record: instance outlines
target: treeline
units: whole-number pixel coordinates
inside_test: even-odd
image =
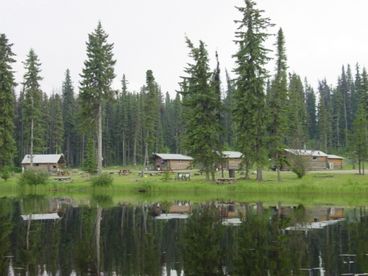
[[[238,8],[244,19],[237,21],[238,28],[235,34],[238,50],[234,55],[236,65],[233,78],[225,71],[226,83],[221,83],[220,61],[216,53],[217,66],[211,69],[205,43],[200,41],[198,47],[187,38],[190,61],[184,71],[180,88],[174,98],[162,91],[151,70],[146,70],[146,82],[139,91],[130,91],[127,77],[122,76],[121,88],[115,91],[110,87],[115,76],[114,71],[113,44],[108,43],[108,37],[100,23],[94,32],[90,34],[87,44],[87,57],[78,87],[74,84],[67,69],[60,93],[49,94],[41,90],[42,74],[42,65],[34,50],[30,50],[24,65],[25,71],[22,83],[18,84],[20,92],[16,97],[15,90],[16,84],[12,67],[15,61],[12,45],[3,33],[0,37],[0,167],[19,165],[24,155],[31,153],[64,153],[69,167],[100,167],[102,160],[104,165],[148,164],[152,152],[186,153],[192,155],[210,176],[219,157],[218,152],[227,149],[240,150],[244,155],[244,166],[247,172],[253,165],[257,170],[257,179],[262,180],[262,168],[268,164],[270,157],[277,168],[281,167],[281,152],[284,147],[320,149],[327,152],[343,154],[360,161],[367,158],[367,144],[368,75],[366,70],[357,65],[353,68],[349,65],[343,66],[335,84],[330,86],[325,79],[319,82],[317,92],[308,81],[297,74],[288,72],[284,33],[280,29],[277,36],[275,54],[276,71],[270,74],[265,68],[270,61],[269,55],[270,49],[265,48],[264,42],[269,39],[270,20],[263,17],[263,11],[257,9],[253,1],[245,0],[245,6]]]

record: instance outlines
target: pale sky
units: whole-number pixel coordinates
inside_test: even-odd
[[[212,66],[214,63],[215,51],[218,51],[222,70],[226,68],[231,72],[234,65],[233,55],[237,49],[233,42],[236,26],[233,20],[242,18],[240,14],[233,6],[243,5],[243,0],[80,0],[0,0],[1,13],[0,20],[0,33],[5,33],[10,41],[14,44],[13,50],[16,54],[16,80],[20,84],[24,72],[22,64],[30,48],[34,48],[42,63],[42,89],[49,94],[60,91],[66,68],[71,69],[74,86],[78,87],[86,49],[85,42],[100,20],[105,30],[109,35],[109,41],[114,43],[114,54],[117,61],[115,72],[117,76],[113,88],[120,88],[122,73],[126,74],[130,90],[138,91],[145,81],[145,71],[151,68],[164,93],[168,90],[172,96],[177,88],[184,68],[189,59],[185,41],[185,34],[196,43],[200,38],[207,44]],[[309,79],[315,88],[318,80],[326,78],[330,84],[335,84],[342,65],[349,63],[353,65],[358,62],[363,66],[368,65],[368,31],[366,19],[368,8],[368,0],[257,0],[258,7],[263,8],[276,26],[271,32],[276,33],[279,27],[283,28],[285,35],[289,70]],[[268,44],[274,45],[275,37]],[[273,60],[269,68],[274,69]]]

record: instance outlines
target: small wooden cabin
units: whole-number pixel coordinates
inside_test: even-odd
[[[330,153],[327,157],[328,161],[328,168],[333,170],[334,169],[343,169],[343,160],[344,158],[340,156],[334,155],[330,155]]]
[[[285,149],[285,152],[286,158],[289,162],[291,161],[293,157],[298,156],[302,157],[304,160],[306,164],[307,170],[313,171],[324,170],[328,169],[328,163],[327,154],[319,150],[315,150],[295,149]],[[283,166],[282,170],[289,170],[288,166]]]
[[[242,158],[242,154],[241,152],[233,151],[224,151],[222,152],[223,156],[223,169],[230,170],[239,170],[241,165]]]
[[[155,166],[156,171],[171,171],[190,170],[192,167],[193,159],[192,157],[180,154],[167,154],[155,153],[154,155],[153,153],[153,158]]]
[[[33,155],[32,156],[32,169],[37,170],[43,171],[47,172],[51,174],[56,174],[61,171],[65,168],[65,162],[64,155],[62,154],[35,154]],[[31,168],[31,155],[27,154],[28,155],[25,155],[21,163],[22,167],[22,171],[26,170]]]

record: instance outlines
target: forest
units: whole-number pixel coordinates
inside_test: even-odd
[[[270,34],[271,22],[252,0],[246,0],[243,7],[236,7],[243,19],[236,22],[235,39],[238,49],[234,56],[236,66],[222,73],[217,53],[208,54],[205,42],[196,43],[186,38],[188,49],[188,63],[184,64],[179,91],[163,92],[152,70],[145,70],[146,80],[139,91],[132,91],[129,87],[129,78],[125,76],[115,76],[113,46],[99,21],[95,30],[89,34],[86,46],[86,56],[80,82],[76,84],[71,78],[70,70],[66,69],[60,92],[52,94],[48,91],[42,91],[42,62],[32,48],[23,62],[25,71],[22,82],[16,84],[14,73],[15,54],[12,49],[13,44],[5,34],[0,34],[0,169],[6,167],[19,167],[24,154],[44,154],[64,153],[69,167],[95,168],[99,172],[103,166],[148,165],[151,154],[155,152],[182,153],[193,156],[199,166],[209,174],[213,171],[220,152],[224,150],[237,150],[243,153],[245,168],[257,168],[257,179],[262,180],[262,169],[268,166],[270,160],[279,167],[281,162],[280,153],[284,148],[308,148],[342,155],[358,161],[365,160],[367,155],[367,144],[368,74],[365,68],[358,64],[340,66],[340,74],[332,85],[323,79],[317,84],[312,84],[305,78],[292,71],[287,64],[286,39],[281,27],[276,35]],[[116,91],[110,85],[115,78],[121,78],[121,87]],[[274,40],[275,49],[267,49],[264,42]],[[216,58],[217,66],[210,69],[210,57]],[[270,62],[274,64],[274,71],[270,72],[265,69]],[[270,51],[275,53],[276,59],[270,59]]]

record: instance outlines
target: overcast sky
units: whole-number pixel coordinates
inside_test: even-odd
[[[42,87],[46,93],[59,92],[66,68],[70,68],[75,86],[79,85],[79,76],[85,59],[86,41],[89,33],[93,31],[99,19],[109,36],[109,41],[114,43],[114,54],[117,61],[115,70],[117,77],[114,83],[114,88],[120,88],[122,73],[126,74],[130,90],[138,90],[145,83],[145,71],[151,68],[164,93],[169,90],[172,96],[176,90],[185,65],[188,61],[188,51],[185,44],[185,35],[195,42],[200,39],[207,43],[210,57],[214,66],[215,51],[218,51],[222,70],[226,68],[231,72],[234,63],[232,57],[236,49],[233,40],[236,26],[232,20],[242,17],[234,6],[243,4],[243,0],[79,0],[0,0],[1,13],[0,20],[0,33],[5,33],[14,45],[13,50],[17,54],[16,75],[18,84],[22,81],[24,60],[30,48],[34,48],[42,63]],[[279,26],[283,28],[285,35],[289,70],[308,78],[314,87],[318,80],[326,77],[329,83],[335,84],[342,64],[354,64],[358,62],[363,66],[368,64],[368,30],[366,26],[366,13],[368,9],[368,0],[257,0],[258,6],[263,9],[276,26],[272,31],[276,33]]]

